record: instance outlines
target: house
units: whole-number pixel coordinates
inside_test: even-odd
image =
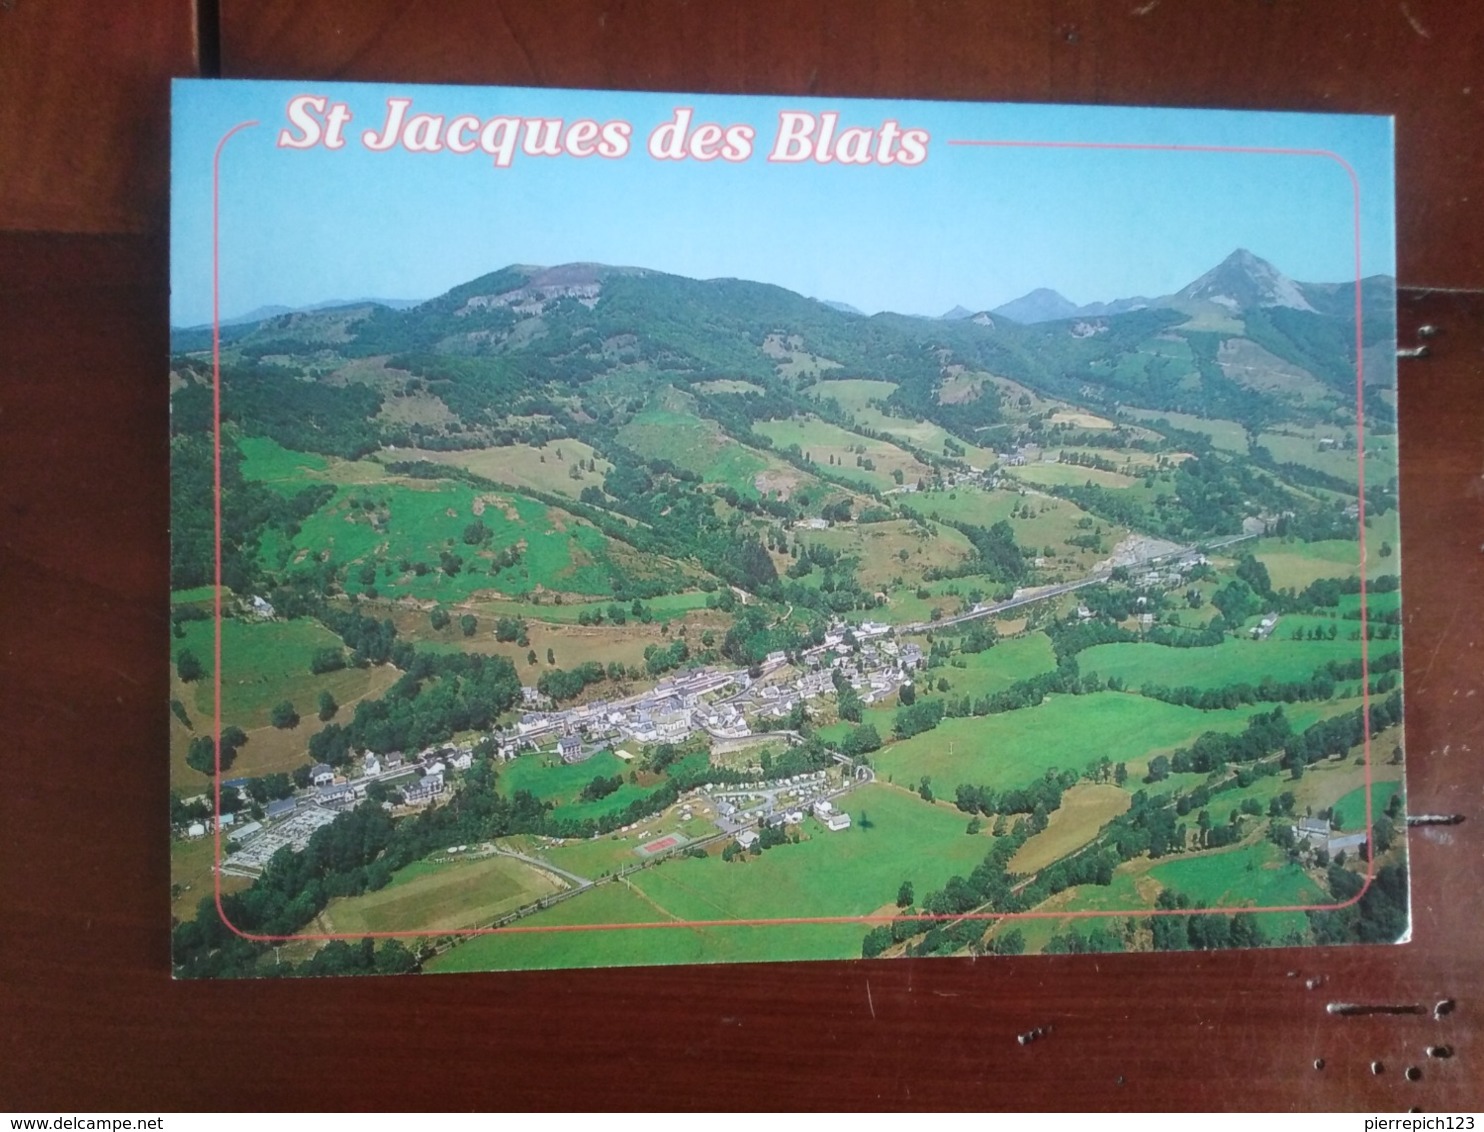
[[[752,848],[760,839],[759,834],[751,829],[747,829],[738,833],[735,838],[737,845],[745,850]]]
[[[1314,846],[1327,848],[1330,836],[1330,826],[1328,820],[1324,819],[1308,817],[1299,820],[1292,830],[1299,841],[1307,841]]]
[[[564,762],[569,764],[582,761],[584,757],[581,739],[574,735],[564,735],[559,739],[557,751]]]
[[[830,815],[824,819],[824,823],[827,829],[833,832],[841,831],[850,827],[851,823],[851,818],[848,813],[838,812]]]
[[[355,791],[351,786],[343,785],[323,785],[318,788],[317,799],[321,805],[336,808],[341,808],[353,804],[355,797]]]
[[[272,604],[261,596],[253,595],[249,600],[250,607],[254,614],[265,619],[272,619],[275,615],[275,610]]]
[[[408,804],[416,804],[429,801],[445,790],[445,784],[442,775],[427,775],[418,782],[403,789],[404,801]]]
[[[383,769],[389,771],[401,768],[404,764],[405,758],[401,751],[389,753],[383,761]]]
[[[363,761],[362,773],[366,776],[375,776],[380,774],[382,770],[381,764],[378,756],[373,753],[367,753]]]
[[[825,799],[821,799],[814,802],[811,808],[814,816],[819,820],[826,821],[834,812],[834,808],[831,802]]]
[[[467,751],[461,751],[450,758],[449,762],[454,769],[462,771],[467,770],[472,766],[473,758],[472,754]]]
[[[313,766],[310,775],[312,784],[317,787],[324,787],[332,785],[335,777],[333,769],[327,764],[321,763]]]

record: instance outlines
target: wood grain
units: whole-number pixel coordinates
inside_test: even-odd
[[[169,78],[196,72],[194,6],[186,0],[114,0],[104,5],[81,0],[8,0],[0,5],[0,229],[64,232],[138,232],[163,229],[167,223]]]

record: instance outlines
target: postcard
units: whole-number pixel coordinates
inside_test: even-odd
[[[1409,937],[1401,683],[1392,126],[1388,118],[1336,115],[300,82],[190,81],[174,85],[171,242],[171,887],[174,972],[181,977],[238,977],[1386,943]]]

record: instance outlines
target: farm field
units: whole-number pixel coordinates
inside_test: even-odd
[[[475,937],[429,962],[426,971],[533,969],[715,962],[844,958],[858,956],[866,925],[849,923],[824,925],[729,926],[636,928],[613,930],[503,931]],[[675,922],[624,881],[606,883],[521,921],[520,928],[564,928],[596,924],[641,924]]]
[[[870,439],[817,418],[762,421],[754,425],[754,431],[769,437],[780,450],[795,444],[810,462],[833,475],[883,490],[897,486],[892,472],[900,472],[906,482],[914,483],[920,478],[932,476],[932,469],[920,463],[909,453],[887,441]],[[859,459],[869,459],[875,466],[869,471],[857,464]]]
[[[1366,828],[1366,788],[1362,786],[1347,793],[1334,804],[1332,810],[1332,821],[1340,830],[1357,831]],[[1371,792],[1372,814],[1384,813],[1393,796],[1402,788],[1399,780],[1373,781]]]
[[[190,840],[172,840],[170,850],[171,916],[182,922],[195,919],[201,901],[214,896],[215,839],[211,835]],[[225,875],[221,878],[221,890],[224,895],[244,890],[253,882],[245,877]]]
[[[1273,843],[1262,841],[1221,851],[1185,856],[1155,864],[1146,873],[1163,888],[1181,893],[1199,903],[1222,908],[1274,908],[1331,903],[1329,895],[1297,864],[1290,863]],[[1266,938],[1275,942],[1292,931],[1302,931],[1307,925],[1303,911],[1259,915],[1256,922]]]
[[[420,862],[400,871],[384,889],[353,897],[342,897],[332,900],[323,914],[331,932],[356,936],[367,932],[420,931],[438,932],[478,926],[514,909],[562,889],[564,885],[549,874],[513,858],[497,855],[475,860],[452,862],[431,867]]]
[[[438,451],[415,449],[383,450],[381,458],[391,460],[422,460],[461,468],[489,480],[519,488],[529,488],[576,498],[585,486],[599,486],[613,465],[587,444],[572,437],[537,446],[521,444],[470,450]],[[595,466],[595,470],[587,470],[589,460]]]
[[[1148,683],[1170,687],[1193,687],[1207,691],[1242,683],[1256,685],[1268,676],[1279,683],[1306,681],[1328,661],[1352,661],[1360,656],[1360,642],[1346,639],[1344,633],[1332,641],[1299,641],[1286,638],[1289,628],[1281,618],[1273,637],[1264,641],[1229,638],[1214,646],[1179,648],[1147,642],[1137,643],[1124,642],[1094,646],[1077,656],[1082,673],[1122,679],[1132,691]],[[1396,651],[1398,641],[1370,641],[1370,656],[1372,660]],[[1348,630],[1354,623],[1338,622],[1342,630]]]
[[[967,486],[947,490],[913,493],[893,498],[923,519],[961,522],[986,527],[1003,520],[1009,523],[1018,543],[1041,553],[1049,547],[1057,556],[1067,558],[1080,569],[1090,567],[1129,533],[1127,529],[1095,517],[1071,502],[1037,493],[1033,495],[1011,490],[987,490]],[[1099,531],[1105,550],[1101,553],[1069,545],[1068,539],[1091,534]]]
[[[1000,640],[995,646],[982,652],[956,655],[950,664],[931,669],[923,678],[935,685],[938,678],[946,678],[950,685],[950,693],[957,696],[969,695],[976,698],[1002,691],[1015,683],[1055,668],[1055,658],[1050,639],[1041,631]]]
[[[1094,839],[1102,826],[1128,809],[1131,802],[1129,791],[1114,785],[1080,782],[1063,793],[1062,805],[1051,813],[1046,829],[1028,838],[1008,864],[1011,872],[1031,874],[1068,855]]]
[[[1233,453],[1245,454],[1247,450],[1246,430],[1238,422],[1217,418],[1206,418],[1173,411],[1136,409],[1131,407],[1124,407],[1122,413],[1136,420],[1151,422],[1167,420],[1173,427],[1187,431],[1203,433],[1210,438],[1214,447]]]
[[[360,594],[372,586],[386,596],[411,596],[426,600],[459,601],[484,590],[522,594],[543,589],[601,596],[610,593],[608,538],[584,521],[525,496],[485,492],[455,481],[389,480],[375,485],[338,489],[334,498],[304,520],[292,543],[266,539],[262,558],[298,560],[310,552],[329,552],[337,565],[353,567],[347,572],[346,589]],[[491,573],[490,563],[493,552],[520,548],[520,562]],[[485,546],[469,545],[462,536],[476,523],[491,534]],[[455,573],[445,567],[443,553],[455,554],[461,561]],[[357,568],[369,565],[376,570],[372,581],[363,581]]]
[[[1123,474],[1069,463],[1058,463],[1036,462],[1009,469],[1006,474],[1019,481],[1049,486],[1070,486],[1091,483],[1098,486],[1117,489],[1133,487],[1136,482],[1134,478]]]
[[[1328,540],[1305,543],[1285,541],[1275,536],[1256,540],[1246,549],[1267,566],[1274,589],[1293,587],[1299,589],[1320,578],[1355,576],[1359,573],[1360,549],[1358,540]],[[1398,562],[1395,550],[1399,544],[1396,511],[1391,511],[1370,519],[1366,537],[1368,557],[1367,577],[1397,573]],[[1389,556],[1382,556],[1382,543],[1389,543],[1394,552]]]
[[[999,790],[1024,786],[1050,769],[1080,771],[1089,762],[1103,756],[1128,764],[1130,773],[1141,772],[1147,757],[1191,741],[1205,731],[1237,732],[1258,708],[1203,712],[1123,693],[1104,692],[1080,696],[1056,695],[1038,706],[981,718],[945,719],[936,729],[893,744],[873,758],[878,773],[912,785],[927,775],[938,794],[950,794],[958,784],[986,785]]]
[[[807,390],[808,395],[818,400],[834,399],[845,411],[857,413],[868,408],[871,400],[885,401],[897,388],[897,383],[881,380],[853,379],[832,379],[818,382]]]
[[[854,823],[847,829],[833,834],[811,818],[801,827],[808,834],[805,842],[777,846],[756,857],[735,860],[678,858],[631,875],[634,885],[664,911],[684,920],[703,920],[866,915],[893,901],[902,882],[910,879],[920,894],[941,887],[954,873],[966,873],[982,862],[992,843],[988,836],[966,836],[967,817],[950,806],[926,804],[915,795],[879,783],[857,789],[836,804],[851,815]]]
[[[856,576],[867,590],[886,589],[897,576],[915,585],[926,569],[965,560],[973,554],[972,545],[963,533],[951,528],[940,528],[936,537],[929,534],[921,525],[909,520],[892,520],[884,522],[838,526],[826,530],[801,532],[798,536],[806,545],[818,544],[859,559]],[[901,551],[906,551],[907,557],[901,558]]]

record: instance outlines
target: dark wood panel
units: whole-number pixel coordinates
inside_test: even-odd
[[[195,5],[188,0],[122,0],[102,5],[82,0],[8,0],[0,10],[0,229],[72,232],[132,232],[163,229],[167,221],[169,78],[195,74]]]
[[[653,0],[576,0],[561,4],[454,0],[434,6],[387,0],[222,0],[223,73],[238,77],[297,77],[666,90],[1135,104],[1364,112],[1397,116],[1400,274],[1406,284],[1457,287],[1484,285],[1484,234],[1469,196],[1484,158],[1484,133],[1478,125],[1484,89],[1484,21],[1477,7],[1440,0],[1410,0],[1405,4],[1227,0],[1198,4],[1140,0],[1013,0],[989,5],[973,0],[840,0],[802,5],[785,0],[700,4]]]
[[[168,975],[167,842],[164,826],[167,593],[165,250],[162,240],[0,236],[0,502],[0,590],[6,602],[6,647],[0,654],[10,783],[0,794],[1,1016],[6,1017],[0,1095],[18,1108],[719,1107],[1464,1109],[1483,1105],[1476,1018],[1484,988],[1478,931],[1484,907],[1477,879],[1484,854],[1478,808],[1484,777],[1478,622],[1484,585],[1484,411],[1476,395],[1484,352],[1484,297],[1410,294],[1403,303],[1404,336],[1425,319],[1439,326],[1431,358],[1402,365],[1402,423],[1410,796],[1413,809],[1469,812],[1472,821],[1414,832],[1415,941],[1395,948],[1240,953],[860,962],[256,983],[172,983]],[[1428,1015],[1336,1018],[1324,1009],[1333,1000],[1424,1003]],[[1455,1058],[1429,1062],[1424,1047],[1445,1040]],[[1015,1035],[1040,1025],[1050,1035],[1023,1047]],[[1455,1013],[1434,1021],[1432,1003],[1456,998]]]

